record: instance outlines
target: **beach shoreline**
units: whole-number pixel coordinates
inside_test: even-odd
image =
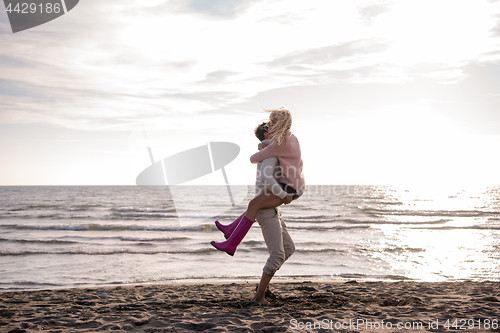
[[[273,332],[318,331],[365,332],[388,331],[445,332],[466,328],[468,332],[500,331],[498,324],[500,309],[500,282],[487,281],[481,282],[420,282],[408,281],[392,282],[351,280],[318,282],[306,281],[278,281],[272,284],[271,289],[276,296],[269,306],[259,306],[251,301],[257,285],[256,281],[205,283],[151,284],[29,291],[5,291],[0,294],[0,332],[35,332],[39,331],[80,332],[115,331],[144,332],[192,332],[196,331],[219,332]]]
[[[214,285],[235,284],[244,284],[253,283],[258,284],[260,280],[260,276],[247,276],[249,277],[213,278],[191,278],[171,279],[159,280],[144,282],[122,282],[103,284],[75,285],[73,286],[52,286],[44,287],[40,286],[31,288],[8,288],[0,289],[0,294],[12,292],[27,292],[46,291],[69,290],[98,289],[106,288],[104,289],[123,288],[141,286],[184,285],[202,285],[209,284]],[[317,283],[343,283],[355,280],[358,282],[395,282],[410,281],[419,282],[418,280],[400,277],[388,278],[383,279],[374,277],[372,278],[364,277],[354,278],[341,276],[337,277],[313,276],[274,276],[271,284],[286,283],[302,283],[306,282]],[[456,281],[450,280],[447,282],[463,282],[460,280]],[[473,280],[466,280],[468,282]]]

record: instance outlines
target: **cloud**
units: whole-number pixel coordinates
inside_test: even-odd
[[[215,18],[232,19],[242,14],[253,3],[258,1],[254,0],[178,0],[173,4],[176,4],[179,11],[187,13],[196,13]]]
[[[342,81],[332,84],[323,84],[290,86],[261,92],[250,99],[267,108],[284,104],[292,110],[294,117],[301,121],[320,121],[328,119],[338,121],[339,126],[343,125],[341,121],[349,119],[375,119],[392,115],[405,115],[412,114],[414,118],[433,114],[446,120],[436,124],[418,124],[423,127],[421,131],[428,129],[439,135],[440,125],[445,133],[450,127],[462,132],[458,134],[483,134],[500,135],[500,114],[497,109],[500,104],[500,67],[495,64],[485,64],[476,63],[463,66],[458,69],[463,72],[463,79],[452,84],[443,84],[433,77],[422,74],[442,70],[450,70],[446,66],[437,64],[413,68],[414,76],[412,80],[397,83],[361,82],[354,83],[347,81]],[[400,122],[395,118],[394,123],[397,128],[413,128],[417,124]],[[376,128],[372,128],[374,133],[378,133]]]
[[[491,35],[493,38],[497,38],[500,37],[500,15],[496,15],[494,16],[496,19],[496,24],[490,30]]]
[[[228,77],[233,76],[239,74],[239,72],[224,70],[220,70],[216,71],[210,72],[206,74],[206,79],[200,82],[202,84],[217,84],[224,83]]]
[[[289,12],[291,13],[286,13],[273,16],[266,17],[261,19],[259,22],[274,23],[282,24],[286,25],[290,25],[300,20],[304,20],[303,13],[297,13]]]
[[[378,39],[364,39],[360,40],[350,41],[324,47],[313,48],[303,51],[294,52],[290,54],[280,57],[266,64],[270,67],[274,67],[301,66],[309,66],[307,65],[321,66],[334,63],[343,60],[372,53],[382,52],[388,49],[388,45],[384,42]]]
[[[401,83],[413,79],[401,71],[395,72],[396,68],[388,64],[374,64],[365,66],[361,65],[357,65],[352,68],[342,69],[328,69],[318,68],[314,69],[307,66],[288,66],[286,70],[276,71],[267,76],[257,77],[250,79],[256,82],[265,82],[273,79],[283,82],[279,87],[298,86],[309,86],[346,83]],[[269,89],[279,89],[277,86]]]
[[[30,63],[27,61],[16,57],[4,55],[0,55],[0,63],[6,66],[11,67],[30,67]]]
[[[296,85],[320,85],[343,82],[357,83],[366,82],[403,82],[409,79],[407,75],[393,64],[379,61],[384,60],[383,55],[389,48],[387,41],[377,38],[370,38],[345,42],[323,47],[306,49],[279,56],[272,60],[263,64],[269,71],[266,76],[256,77],[249,80],[261,81],[280,80],[283,86]]]
[[[382,3],[372,3],[366,6],[358,7],[359,15],[360,13],[361,18],[366,25],[370,25],[375,19],[379,15],[389,11],[391,7],[389,3],[384,2]]]
[[[0,10],[0,35],[3,34],[12,34],[12,30],[11,29],[10,24],[6,11],[2,10]],[[0,5],[0,8],[4,7]]]
[[[233,100],[239,96],[237,93],[225,91],[209,91],[205,92],[185,92],[165,93],[158,97],[164,97],[169,99],[173,98],[174,99],[188,100],[197,101],[203,101],[206,103],[217,105],[221,105],[223,103]]]
[[[394,30],[404,27],[416,36],[421,36],[418,25],[406,24],[405,10],[393,15],[394,6],[387,2],[360,3],[315,1],[306,3],[268,2],[247,0],[237,1],[152,0],[147,3],[129,0],[104,2],[95,0],[87,0],[62,18],[22,34],[0,34],[0,69],[1,108],[2,120],[25,122],[44,121],[79,128],[108,128],[112,126],[134,124],[138,119],[161,115],[175,117],[183,112],[198,112],[222,115],[249,114],[260,111],[257,104],[266,91],[289,91],[294,86],[309,87],[312,95],[333,83],[339,92],[344,84],[358,97],[354,84],[377,91],[376,84],[406,84],[414,80],[437,83],[455,84],[464,78],[463,62],[444,63],[434,59],[433,49],[426,44],[418,45],[404,33],[393,35]],[[461,56],[463,45],[454,52],[458,59],[473,59],[477,52]],[[467,41],[482,35],[480,30],[472,30]],[[360,16],[373,23],[368,29],[359,21]],[[412,49],[425,51],[426,60]],[[183,119],[174,119],[172,123],[181,124]],[[329,100],[328,94],[317,94]],[[5,21],[6,15],[0,15],[0,20]],[[284,94],[278,106],[287,98]],[[16,100],[16,94],[24,98]]]
[[[175,142],[197,122],[197,128],[225,140],[247,142],[255,125],[267,117],[258,105],[269,109],[284,105],[292,110],[295,130],[302,131],[314,147],[318,141],[331,143],[330,132],[338,136],[338,144],[356,148],[347,152],[359,157],[358,148],[384,135],[381,146],[399,137],[392,137],[394,130],[403,137],[413,135],[416,146],[421,137],[460,127],[481,133],[500,134],[499,48],[500,14],[500,2],[490,3],[474,0],[452,1],[412,0],[397,2],[381,0],[326,1],[196,0],[84,0],[67,15],[36,28],[12,35],[5,12],[0,12],[0,126],[31,127],[56,125],[78,130],[84,139],[96,132],[116,132],[147,127],[169,135]],[[60,149],[60,161],[68,160],[65,152]],[[359,146],[347,145],[357,139]]]

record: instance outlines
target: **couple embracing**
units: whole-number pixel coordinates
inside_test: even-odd
[[[250,202],[247,210],[233,222],[226,226],[216,221],[217,228],[224,234],[226,241],[220,243],[212,241],[211,244],[216,248],[233,256],[237,247],[246,235],[256,219],[259,224],[270,255],[264,267],[261,279],[254,300],[261,304],[268,304],[265,296],[267,288],[274,274],[293,253],[295,248],[282,217],[277,207],[283,204],[288,204],[297,199],[302,195],[305,189],[305,182],[302,170],[303,166],[298,139],[290,132],[292,121],[291,113],[285,107],[270,111],[269,122],[260,124],[255,130],[255,134],[260,141],[259,151],[250,157],[251,163],[258,163],[256,185],[256,195]]]

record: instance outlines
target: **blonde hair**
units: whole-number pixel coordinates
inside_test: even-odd
[[[271,113],[269,118],[273,120],[273,126],[269,127],[268,133],[272,136],[271,141],[275,142],[279,145],[281,145],[291,133],[292,117],[290,111],[284,107],[280,107],[280,108],[272,110],[266,110]]]

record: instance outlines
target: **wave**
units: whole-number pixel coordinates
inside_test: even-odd
[[[175,208],[161,209],[142,208],[128,207],[124,207],[122,208],[113,208],[109,210],[113,211],[109,217],[111,219],[134,218],[132,219],[155,218],[177,218],[177,216]]]
[[[434,211],[430,210],[421,211],[405,210],[388,210],[372,208],[361,208],[359,209],[373,215],[386,215],[409,216],[425,216],[448,217],[480,217],[494,215],[500,215],[500,212],[496,211],[467,210],[447,211],[449,210],[438,210]]]
[[[452,221],[451,219],[444,219],[429,221],[394,221],[372,220],[364,220],[348,219],[344,219],[343,222],[354,224],[384,224],[405,225],[410,225],[431,224],[443,224]]]
[[[7,211],[12,212],[18,211],[22,211],[27,210],[25,207],[21,207],[21,208],[8,209]],[[6,210],[4,209],[0,209],[1,210]]]
[[[187,237],[170,237],[164,238],[166,237],[160,238],[142,238],[124,237],[118,237],[116,238],[122,241],[133,242],[168,242],[180,240],[185,240],[189,238]]]
[[[28,218],[43,219],[52,219],[56,220],[67,219],[79,219],[94,218],[88,215],[71,215],[51,214],[42,214],[40,215],[32,216],[28,216]]]
[[[43,214],[23,215],[16,215],[9,212],[0,215],[0,219],[4,218],[13,219],[29,220],[36,219],[42,219],[63,220],[67,219],[71,220],[76,219],[101,220],[136,220],[159,219],[177,219],[178,216],[176,214],[149,213],[144,212],[142,213],[126,213],[114,212],[110,214],[97,216],[85,215],[79,215],[64,213]]]
[[[303,244],[301,244],[295,248],[295,253],[303,253],[307,254],[316,253],[346,254],[348,251],[337,249],[332,247],[324,248],[326,247],[320,248],[311,248],[303,247]],[[241,243],[247,245],[251,248],[238,248],[238,252],[246,252],[251,253],[257,251],[268,253],[269,249],[265,245],[265,241],[244,241]],[[323,245],[325,244],[320,244]]]
[[[323,215],[303,216],[284,216],[285,220],[287,221],[296,222],[294,221],[301,222],[309,222],[307,221],[316,222],[332,222],[337,220],[337,218],[344,216],[340,214],[335,214],[337,215]]]
[[[345,215],[325,216],[327,215],[319,215],[317,216],[307,216],[289,217],[285,217],[285,221],[288,223],[313,223],[317,224],[328,223],[337,223],[360,224],[364,224],[368,225],[375,224],[399,224],[403,225],[408,224],[441,224],[452,221],[451,219],[428,220],[426,221],[390,221],[379,219],[365,219],[345,218]]]
[[[386,248],[380,251],[380,252],[391,253],[395,253],[410,252],[415,253],[424,252],[427,250],[420,248],[402,247],[389,247],[391,248]]]
[[[41,214],[35,215],[37,214],[29,215],[16,215],[9,212],[8,213],[1,215],[0,214],[0,219],[4,218],[13,219],[29,220],[32,219],[50,219],[54,220],[71,219],[77,219],[92,218],[91,216],[85,215],[66,215],[57,213],[49,214]]]
[[[96,208],[104,208],[105,206],[98,204],[81,204],[79,205],[74,205],[69,207],[68,209],[71,211],[83,211],[90,210]]]
[[[354,250],[355,252],[362,253],[390,253],[397,254],[406,252],[417,253],[424,252],[427,250],[423,248],[416,248],[404,246],[405,247],[395,246],[390,246],[392,247],[380,248],[381,249],[376,248],[364,247],[360,247]]]
[[[250,241],[243,241],[240,243],[252,246],[255,246],[264,244],[264,240],[260,241],[248,240]]]
[[[28,243],[32,244],[36,243],[53,245],[54,244],[76,244],[80,242],[70,241],[66,241],[53,239],[49,240],[36,240],[16,239],[12,239],[0,238],[0,242],[24,243]]]
[[[114,208],[110,209],[113,211],[120,212],[136,212],[143,213],[141,212],[152,213],[167,213],[176,212],[175,208],[163,209],[157,209],[141,208],[125,207],[123,208]]]
[[[175,218],[179,217],[175,214],[157,213],[152,212],[148,213],[144,212],[131,212],[127,213],[117,212],[113,212],[109,218],[110,219],[135,218],[133,219],[154,218]]]
[[[153,251],[138,251],[127,249],[102,250],[74,249],[65,250],[57,251],[32,251],[28,250],[20,251],[0,251],[0,256],[16,256],[39,255],[105,255],[124,254],[145,255],[168,254],[204,254],[213,253],[214,249],[212,247],[208,248],[204,248],[189,250],[171,250],[167,251],[163,250]]]
[[[127,242],[167,242],[190,239],[187,237],[166,237],[150,238],[128,237],[121,236],[111,237],[102,237],[80,236],[64,236],[59,239],[77,239],[82,241],[74,243],[79,243],[89,241],[102,241],[117,240]]]
[[[51,208],[59,209],[64,208],[61,205],[47,204],[41,204],[37,205],[29,205],[24,208],[29,209],[37,209],[42,208],[44,209]]]
[[[414,279],[401,275],[390,275],[392,274],[384,275],[367,274],[357,273],[340,273],[338,274],[334,274],[330,275],[330,277],[334,277],[346,279],[350,279],[371,280],[387,280],[391,281],[396,280],[414,280]]]
[[[342,230],[361,229],[365,229],[372,228],[368,225],[360,225],[358,226],[287,226],[287,229],[302,230]]]
[[[172,241],[185,240],[189,237],[172,237],[150,238],[121,237],[76,237],[83,241],[76,241],[56,239],[44,240],[22,239],[16,239],[0,238],[0,242],[20,243],[35,244],[45,244],[49,245],[60,244],[81,244],[82,242],[94,240],[117,240],[125,242],[136,242],[142,244],[159,243],[174,242]],[[69,237],[72,238],[77,238],[75,237]]]
[[[7,210],[10,211],[24,211],[44,209],[53,209],[65,211],[65,210],[72,211],[83,211],[92,209],[97,208],[101,208],[106,207],[100,204],[88,204],[68,205],[67,207],[59,205],[51,204],[46,205],[44,204],[41,204],[37,205],[30,205],[18,207],[10,209]]]
[[[0,228],[20,230],[58,230],[81,231],[124,231],[128,230],[135,231],[197,231],[206,230],[206,226],[176,227],[146,226],[134,225],[112,225],[92,224],[70,225],[29,225],[7,224],[5,225],[0,225]],[[214,229],[215,227],[210,226]]]
[[[341,254],[348,253],[344,250],[340,250],[332,248],[324,248],[314,249],[300,248],[296,248],[295,252],[298,253],[339,253]]]
[[[55,209],[63,211],[69,210],[70,211],[87,210],[97,208],[103,208],[108,207],[100,204],[87,204],[67,205],[67,206],[52,204],[40,204],[36,205],[27,205],[6,210],[8,211],[24,211],[28,210],[51,209]],[[175,211],[175,208],[163,209],[140,208],[128,207],[123,207],[119,208],[110,208],[110,210],[121,212],[133,211],[138,212],[170,212]]]
[[[42,215],[38,215],[34,218],[41,219],[49,218],[52,219],[62,219],[63,217],[61,215],[57,214],[40,214]]]
[[[48,283],[47,282],[43,283],[31,281],[15,281],[11,282],[0,282],[0,289],[2,285],[13,285],[30,286],[34,286],[41,287],[45,286],[50,287],[56,287],[63,286],[62,284]]]
[[[452,226],[432,227],[426,227],[428,228],[422,227],[416,227],[410,229],[419,229],[440,230],[500,230],[500,226],[477,225],[476,225],[472,226]]]
[[[128,207],[101,209],[107,206],[96,204],[85,204],[83,205],[72,205],[67,207],[58,205],[32,205],[3,210],[0,218],[33,219],[52,219],[56,220],[65,219],[95,219],[97,218],[106,220],[127,219],[177,218],[176,212],[175,208],[162,209],[152,208],[144,208]],[[87,212],[91,215],[79,214],[74,214],[80,212]]]

